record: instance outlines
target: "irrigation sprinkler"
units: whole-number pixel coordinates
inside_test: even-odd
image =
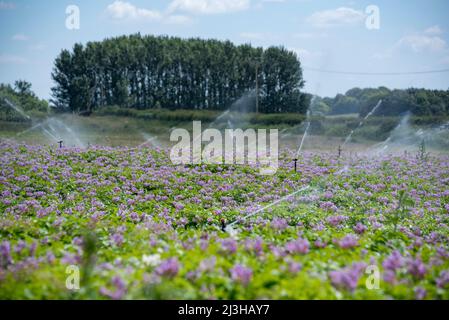
[[[220,222],[221,222],[221,230],[224,232],[226,232],[226,224],[225,219],[222,218]]]
[[[59,144],[59,148],[63,148],[63,141],[61,140],[57,142]]]
[[[297,163],[298,159],[296,157],[294,160],[293,158],[294,164],[294,171],[297,172]]]
[[[340,158],[343,150],[342,149],[341,145],[339,145],[338,150],[338,158]]]

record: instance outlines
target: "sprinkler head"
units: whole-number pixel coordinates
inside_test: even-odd
[[[296,157],[294,160],[293,158],[294,164],[294,169],[296,173],[297,171],[297,163],[298,159]]]
[[[221,230],[224,232],[226,232],[226,224],[225,219],[222,218],[220,222],[221,222]]]
[[[62,141],[58,141],[59,147],[60,148],[64,147],[63,146],[63,141],[61,140]]]

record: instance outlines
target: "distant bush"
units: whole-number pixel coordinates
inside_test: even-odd
[[[437,117],[426,116],[428,117],[423,116],[425,117],[412,117],[411,120],[412,124],[420,126],[435,125],[440,125],[445,124],[449,122],[449,116]]]
[[[14,87],[8,84],[0,84],[0,119],[2,120],[16,122],[26,122],[31,121],[26,116],[22,115],[7,103],[10,102],[25,113],[25,114],[31,118],[37,117],[41,117],[47,114],[49,110],[48,103],[47,101],[39,99],[31,89],[31,84],[25,81],[16,81]]]
[[[331,137],[342,137],[347,136],[350,132],[352,130],[345,125],[343,124],[334,124],[334,125],[327,127],[325,131],[325,135]]]
[[[131,117],[146,120],[154,120],[178,122],[189,122],[193,121],[212,122],[216,120],[223,112],[219,111],[203,110],[192,110],[182,109],[174,110],[162,109],[140,110],[125,108],[121,108],[117,106],[108,106],[94,113],[98,115],[107,115]],[[299,125],[304,121],[305,117],[304,115],[294,113],[274,114],[262,114],[231,112],[231,117],[240,122],[246,121],[252,124],[269,125]],[[222,120],[225,121],[226,117]]]
[[[299,125],[305,120],[305,116],[301,114],[289,113],[285,113],[283,114],[252,114],[251,117],[250,122],[254,124],[264,124],[269,125],[276,124]]]

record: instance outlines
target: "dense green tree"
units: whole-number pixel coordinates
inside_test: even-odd
[[[296,54],[281,47],[271,47],[265,50],[247,45],[237,46],[228,41],[192,39],[186,40],[174,37],[143,36],[136,34],[108,39],[101,42],[90,42],[85,45],[76,44],[71,51],[63,50],[55,61],[52,77],[56,85],[52,90],[54,103],[57,107],[76,112],[89,112],[107,105],[118,105],[124,108],[150,109],[160,107],[172,109],[184,108],[193,109],[227,109],[243,96],[254,94],[257,82],[259,90],[259,111],[264,112],[305,112],[308,106],[300,91],[304,84],[300,62]],[[247,109],[255,110],[256,99],[249,99],[251,104]]]
[[[24,96],[29,95],[33,95],[32,90],[31,91],[32,84],[26,81],[22,80],[17,80],[16,82],[15,80],[14,87],[15,91],[20,95]]]

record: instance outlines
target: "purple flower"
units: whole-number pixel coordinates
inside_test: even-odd
[[[11,251],[10,242],[6,241],[3,241],[0,245],[0,267],[6,269],[6,267],[10,264],[12,264],[12,260]]]
[[[61,263],[69,265],[75,265],[81,262],[81,258],[75,254],[67,253],[67,251],[61,259]]]
[[[367,227],[361,223],[360,222],[354,227],[354,231],[358,234],[363,234],[367,229]]]
[[[209,242],[207,240],[201,239],[199,245],[201,250],[204,251],[208,248],[209,244]]]
[[[404,266],[405,260],[399,251],[393,251],[393,253],[388,256],[383,262],[383,264],[382,264],[384,268],[391,271],[395,271],[400,268]]]
[[[359,280],[366,266],[366,263],[353,263],[352,267],[347,267],[341,270],[337,271],[331,271],[329,274],[332,285],[337,288],[341,289],[345,289],[353,292],[356,288]]]
[[[427,294],[427,292],[424,288],[420,287],[416,287],[414,290],[415,295],[415,299],[420,300],[426,299],[425,298]]]
[[[318,239],[314,242],[314,246],[317,248],[325,248],[327,245],[328,244],[320,239]]]
[[[449,283],[449,270],[443,270],[440,274],[438,278],[436,279],[436,283],[439,288],[445,288]]]
[[[20,242],[19,240],[15,246],[14,250],[15,252],[20,254],[27,246],[26,242],[22,240],[20,240]]]
[[[111,236],[112,243],[113,242],[116,246],[120,247],[123,244],[124,240],[124,238],[122,234],[120,233],[116,233]]]
[[[336,216],[331,216],[326,219],[327,223],[335,227],[337,226],[347,219],[347,217],[346,216],[338,215]]]
[[[396,273],[394,271],[386,269],[383,276],[384,281],[388,283],[393,284],[396,282]]]
[[[210,258],[202,260],[198,268],[200,272],[210,272],[214,271],[216,262],[216,258],[217,257],[213,256]]]
[[[172,278],[176,276],[178,274],[179,270],[179,263],[177,259],[178,258],[170,258],[166,260],[165,260],[157,267],[155,271],[159,276],[163,276],[168,278]]]
[[[299,239],[292,241],[288,242],[285,247],[288,252],[295,254],[307,254],[309,251],[309,244],[308,240],[300,238]]]
[[[330,199],[334,196],[332,192],[330,191],[326,191],[323,196],[325,199]]]
[[[224,251],[232,254],[236,252],[237,250],[237,241],[231,238],[227,238],[227,239],[222,240],[221,244],[222,246],[222,250],[224,250]]]
[[[247,286],[249,283],[253,275],[253,273],[251,269],[246,267],[239,264],[237,264],[232,268],[230,269],[231,277],[234,281],[238,282],[245,286]]]
[[[253,251],[258,257],[263,251],[263,240],[259,237],[255,239],[248,239],[246,242],[245,246],[247,251]]]
[[[46,254],[46,259],[49,264],[53,264],[53,263],[55,260],[55,256],[52,251],[48,250]]]
[[[420,258],[415,258],[417,259],[410,259],[408,262],[408,266],[407,268],[409,273],[413,275],[415,277],[420,279],[424,277],[427,271],[426,267]]]
[[[351,234],[347,235],[338,241],[337,242],[341,249],[350,249],[355,247],[358,246],[358,241],[357,237]]]
[[[29,248],[29,254],[30,256],[34,256],[36,252],[37,246],[37,242],[32,242]]]
[[[273,219],[271,224],[273,229],[278,230],[276,231],[281,231],[285,230],[288,226],[287,220],[283,218],[279,218],[277,217]]]
[[[294,261],[290,261],[288,264],[288,269],[290,273],[295,274],[299,272],[301,270],[302,266],[300,263]]]
[[[320,204],[320,208],[323,210],[330,212],[335,212],[339,209],[335,206],[335,204],[329,201],[325,201],[327,202],[321,202]]]
[[[103,287],[99,289],[101,294],[110,298],[114,300],[121,300],[125,294],[126,292],[126,285],[124,281],[118,276],[114,276],[111,281],[112,284],[115,288],[115,290],[113,291]]]

